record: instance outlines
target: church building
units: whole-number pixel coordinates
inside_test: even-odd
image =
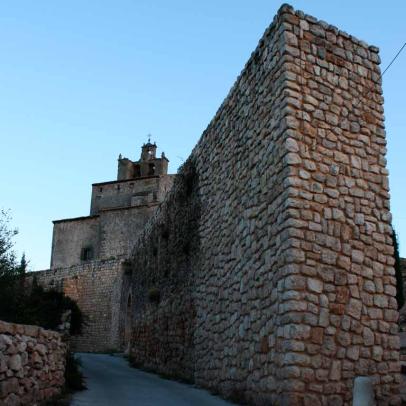
[[[50,269],[27,274],[27,282],[32,284],[34,280],[45,288],[57,288],[77,302],[86,319],[82,335],[72,337],[72,346],[75,351],[96,352],[125,349],[127,345],[126,333],[130,332],[128,300],[121,297],[122,288],[127,283],[128,263],[135,242],[172,186],[175,175],[168,175],[168,160],[163,153],[157,158],[157,145],[149,141],[141,147],[141,159],[133,161],[120,155],[118,159],[117,179],[93,184],[89,216],[57,220],[54,221],[51,260]]]
[[[142,146],[141,158],[137,161],[133,161],[120,155],[118,161],[117,180],[92,184],[90,212],[89,216],[75,218],[56,220],[54,222],[51,263],[51,269],[66,267],[96,260],[126,258],[130,253],[135,239],[171,187],[174,175],[168,175],[168,160],[162,152],[160,159],[156,157],[157,144],[148,142]]]

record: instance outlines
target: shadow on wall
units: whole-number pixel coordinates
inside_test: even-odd
[[[122,314],[122,321],[121,335],[123,348],[128,350],[132,365],[193,382],[193,336],[195,320],[195,308],[192,295],[194,270],[199,269],[199,252],[200,248],[199,221],[201,214],[201,202],[199,196],[199,177],[193,160],[189,159],[179,170],[174,182],[173,188],[139,239],[126,272],[126,279],[123,286],[122,309],[127,309]],[[130,308],[128,305],[130,296],[131,300]]]

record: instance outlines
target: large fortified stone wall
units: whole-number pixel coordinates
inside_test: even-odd
[[[193,348],[193,334],[195,326],[194,304],[191,298],[194,281],[192,275],[192,261],[196,260],[199,247],[199,239],[197,234],[200,203],[196,195],[196,175],[192,165],[189,161],[185,166],[187,181],[184,173],[177,176],[169,198],[162,203],[155,216],[142,235],[136,248],[123,285],[121,308],[126,310],[121,332],[125,349],[131,334],[133,345],[130,349],[132,363],[187,380],[193,380],[194,373]]]
[[[123,298],[133,316],[125,318],[132,331],[130,353],[133,363],[161,372],[188,379],[237,400],[246,399],[249,404],[324,405],[350,405],[355,376],[372,377],[378,404],[397,403],[399,377],[399,345],[393,251],[391,235],[382,94],[378,50],[327,24],[284,5],[266,32],[228,95],[192,153],[170,193],[139,239],[133,254],[131,284],[124,284]]]
[[[42,329],[36,326],[13,324],[0,321],[0,404],[5,406],[20,405],[37,405],[60,394],[64,384],[65,361],[67,346],[63,342],[59,333]]]
[[[122,260],[114,259],[102,261],[94,261],[81,265],[65,268],[28,273],[26,280],[30,285],[35,277],[38,284],[46,288],[54,288],[60,290],[77,302],[86,319],[86,323],[83,329],[83,335],[72,337],[71,344],[73,350],[83,352],[102,352],[119,349],[120,343],[119,339],[120,303],[121,286],[125,267]]]

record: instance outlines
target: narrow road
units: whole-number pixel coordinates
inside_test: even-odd
[[[86,379],[87,390],[75,393],[72,399],[71,406],[85,406],[89,405],[106,406],[222,406],[228,406],[232,404],[201,390],[189,385],[163,379],[156,375],[144,372],[130,367],[124,357],[99,354],[88,354],[82,353],[76,355],[81,359],[83,373]]]

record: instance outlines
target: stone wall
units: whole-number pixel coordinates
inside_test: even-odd
[[[51,270],[30,273],[27,278],[28,285],[36,278],[38,283],[45,288],[57,288],[76,301],[87,319],[87,323],[81,336],[72,338],[73,349],[77,351],[100,352],[120,349],[126,343],[122,335],[125,314],[120,313],[120,305],[127,306],[122,301],[121,292],[125,267],[125,263],[137,237],[142,231],[146,223],[172,186],[174,176],[166,175],[142,179],[134,179],[130,181],[114,182],[93,185],[92,210],[97,210],[98,214],[86,217],[56,221],[54,228]],[[81,251],[87,247],[93,248],[93,260],[81,259]],[[130,200],[140,194],[151,199],[136,203]],[[114,204],[118,207],[109,209],[104,208]]]
[[[290,198],[286,204],[290,223],[289,247],[292,255],[289,268],[296,284],[291,291],[306,313],[292,321],[301,321],[300,333],[305,339],[304,352],[308,357],[294,361],[295,366],[306,364],[310,371],[298,379],[303,390],[312,390],[314,398],[331,393],[331,400],[340,398],[350,403],[353,378],[358,375],[373,376],[378,404],[386,404],[391,396],[396,396],[399,380],[399,354],[398,319],[389,193],[381,81],[378,50],[328,25],[297,13],[286,16],[287,53],[290,61],[286,64],[289,92],[290,173],[287,180],[290,190]]]
[[[36,326],[13,324],[0,321],[0,404],[5,406],[12,405],[37,405],[42,401],[50,399],[60,394],[64,384],[65,359],[67,347],[62,341],[59,333],[42,329]]]
[[[195,306],[191,298],[194,281],[192,274],[192,263],[198,257],[193,254],[199,250],[199,238],[197,234],[198,220],[200,216],[200,203],[195,194],[196,182],[192,164],[186,163],[188,182],[183,174],[178,176],[170,193],[170,198],[163,203],[155,217],[155,221],[151,223],[142,236],[132,258],[131,271],[123,285],[122,309],[126,309],[124,318],[128,324],[123,323],[122,338],[125,330],[132,330],[132,341],[135,345],[131,349],[131,359],[134,364],[166,374],[172,375],[187,380],[193,380],[194,368],[193,338],[195,325]],[[189,182],[189,188],[185,185]]]
[[[120,343],[119,331],[121,290],[122,280],[125,268],[121,259],[113,259],[102,261],[94,261],[81,265],[65,268],[28,273],[26,279],[28,284],[32,284],[34,276],[38,284],[46,288],[54,288],[62,291],[68,296],[75,300],[85,317],[86,324],[83,328],[83,335],[72,337],[71,344],[72,350],[83,352],[102,352],[119,349]]]
[[[138,234],[142,231],[147,221],[153,214],[157,208],[157,204],[153,205],[144,205],[141,207],[131,207],[118,210],[108,210],[101,212],[100,219],[101,239],[99,249],[99,258],[108,258],[111,256],[127,258],[134,244],[134,240]]]
[[[391,235],[382,94],[378,50],[324,22],[283,6],[259,43],[238,79],[181,171],[172,190],[140,237],[133,252],[131,283],[123,284],[123,297],[134,316],[125,318],[132,331],[130,354],[132,363],[163,373],[188,379],[228,397],[253,404],[320,405],[351,405],[354,377],[367,375],[373,379],[378,405],[385,405],[398,400],[399,368],[399,345],[393,251]]]

